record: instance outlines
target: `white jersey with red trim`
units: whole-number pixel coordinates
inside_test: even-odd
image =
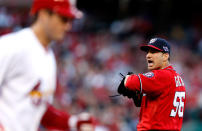
[[[0,37],[0,123],[6,131],[37,131],[40,123],[41,118],[44,113],[46,109],[46,103],[52,101],[56,85],[56,64],[54,55],[51,49],[46,49],[42,46],[31,28],[25,28],[23,30]]]

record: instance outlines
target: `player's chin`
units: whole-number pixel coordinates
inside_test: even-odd
[[[150,71],[155,69],[155,67],[153,66],[149,66],[147,67],[149,71],[150,69]]]
[[[64,34],[60,34],[60,35],[55,36],[54,40],[56,41],[60,41],[64,39],[65,35]]]

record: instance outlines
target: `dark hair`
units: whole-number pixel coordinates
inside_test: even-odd
[[[35,23],[38,18],[38,15],[40,10],[37,12],[32,16],[31,17],[31,23]],[[49,9],[45,9],[45,12],[46,10],[48,14],[50,15],[54,14],[52,13],[54,12]]]
[[[58,14],[63,22],[66,23],[68,21],[72,21],[73,19],[65,17],[66,16],[62,16]],[[38,18],[38,16],[39,12],[35,12],[37,13],[33,16],[31,21],[32,21],[33,24]],[[45,9],[45,10],[49,15],[53,15],[55,13],[53,11],[49,9]],[[57,14],[57,13],[56,12],[56,14]]]

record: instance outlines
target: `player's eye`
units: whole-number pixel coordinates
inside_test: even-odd
[[[153,50],[148,51],[153,54],[154,53],[160,52],[157,50],[151,49]]]
[[[68,18],[64,16],[59,15],[60,18],[63,23],[72,22],[72,19]]]

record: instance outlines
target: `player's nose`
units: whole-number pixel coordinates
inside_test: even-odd
[[[152,53],[148,52],[146,55],[146,59],[152,58],[151,57]]]
[[[71,30],[72,26],[72,23],[71,22],[67,22],[65,25],[65,31],[67,31]]]

